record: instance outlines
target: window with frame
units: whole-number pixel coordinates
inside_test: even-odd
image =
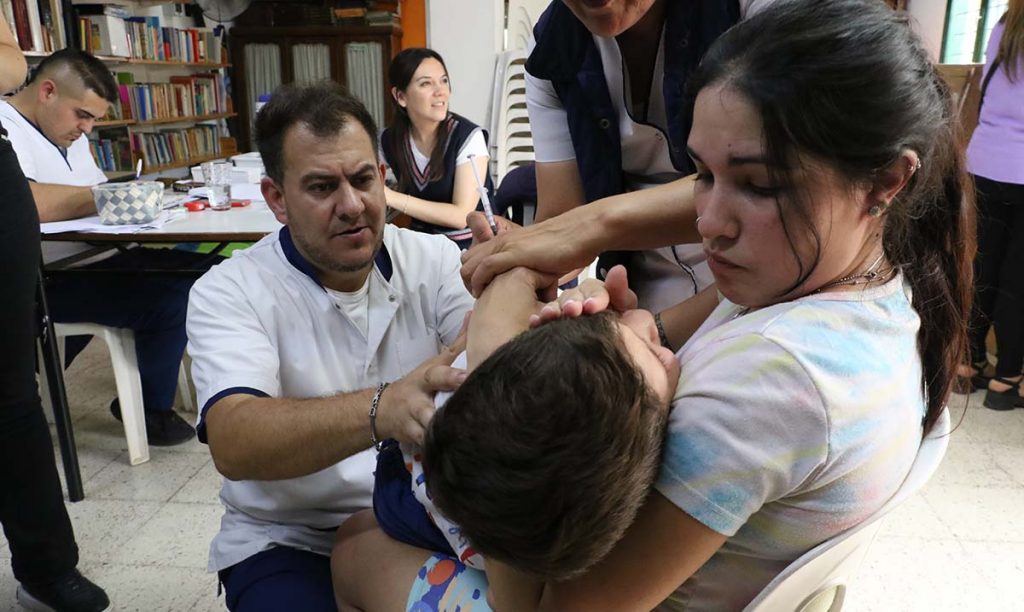
[[[991,31],[1000,18],[1007,11],[1008,0],[948,0],[941,58],[943,63],[961,64],[986,62],[985,52]]]

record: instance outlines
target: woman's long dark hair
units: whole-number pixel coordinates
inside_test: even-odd
[[[837,170],[852,185],[871,184],[909,148],[919,155],[922,165],[887,210],[882,241],[888,260],[901,269],[913,291],[912,303],[921,320],[917,343],[922,362],[927,412],[923,426],[929,432],[949,397],[957,365],[965,361],[967,353],[966,327],[972,292],[972,263],[975,247],[973,191],[964,170],[962,142],[949,91],[905,17],[877,0],[790,0],[774,4],[728,31],[711,47],[687,86],[694,99],[700,88],[722,84],[746,97],[762,117],[766,152],[774,167],[794,169],[803,154]],[[795,193],[783,218],[801,221],[818,246],[811,268],[801,270],[794,288],[811,274],[820,256],[821,240],[811,225],[806,194]],[[792,245],[795,228],[785,228]]]
[[[411,130],[411,121],[406,110],[393,97],[392,101],[396,107],[389,127],[393,134],[397,159],[390,161],[397,166],[399,178],[398,190],[406,193],[411,189],[413,172],[415,162],[406,144]],[[424,60],[430,58],[437,60],[443,66],[447,76],[447,69],[443,58],[434,50],[426,48],[407,48],[396,55],[391,62],[388,73],[389,81],[392,87],[404,92],[410,83],[417,69]],[[443,159],[451,123],[443,120],[438,126],[427,169],[427,181],[432,182],[441,178],[445,172]]]
[[[1000,22],[1004,24],[1004,29],[998,49],[997,56],[1002,64],[1005,73],[1010,81],[1015,83],[1018,75],[1018,66],[1022,56],[1024,56],[1024,0],[1010,0],[1005,14],[1001,17]]]

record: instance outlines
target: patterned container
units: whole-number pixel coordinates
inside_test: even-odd
[[[92,188],[95,204],[102,223],[112,225],[124,225],[149,223],[156,219],[161,210],[164,185],[158,182],[150,181],[148,182],[111,183],[98,185]]]

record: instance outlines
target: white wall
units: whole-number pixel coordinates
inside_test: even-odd
[[[933,61],[939,62],[946,11],[947,0],[908,0],[907,12],[913,21],[914,28],[923,40]]]
[[[441,54],[447,66],[454,90],[450,103],[451,110],[468,118],[479,125],[487,127],[489,123],[490,101],[492,93],[495,62],[503,44],[504,0],[426,0],[427,45]]]

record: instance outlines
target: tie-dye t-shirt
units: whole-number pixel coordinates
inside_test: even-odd
[[[663,464],[656,483],[658,492],[712,530],[730,537],[722,548],[663,605],[664,609],[739,610],[791,561],[816,545],[871,516],[898,490],[919,449],[925,405],[916,336],[920,323],[901,276],[881,287],[815,295],[749,312],[724,300],[678,354],[682,368],[680,390],[669,420]]]

